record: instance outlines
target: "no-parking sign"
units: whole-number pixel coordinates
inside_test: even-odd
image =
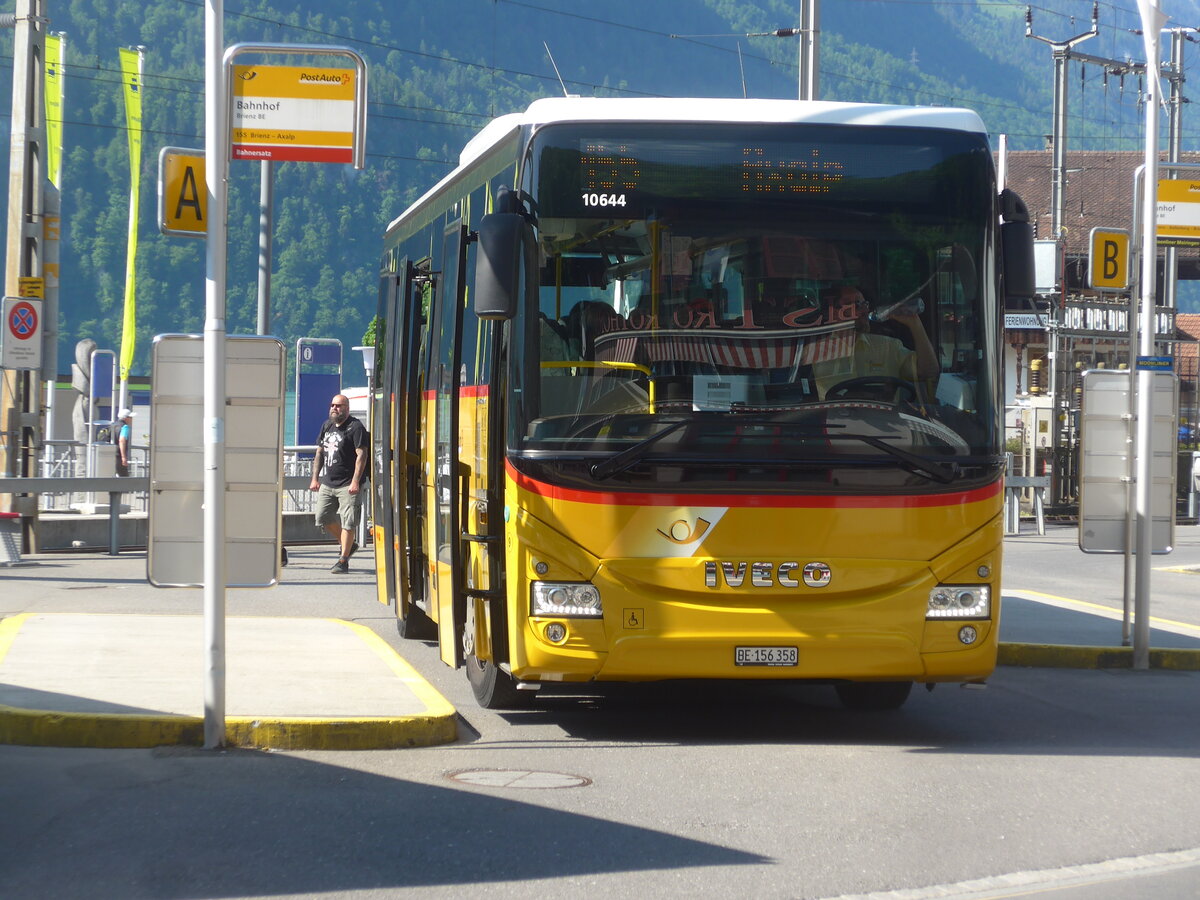
[[[0,351],[0,368],[19,370],[35,370],[41,368],[42,350],[42,300],[25,297],[5,297],[3,303],[2,347]]]

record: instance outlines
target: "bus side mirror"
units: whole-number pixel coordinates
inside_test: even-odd
[[[533,247],[533,236],[531,227],[524,217],[516,213],[491,213],[483,216],[477,229],[477,247],[474,295],[474,306],[477,317],[486,320],[505,320],[515,317],[521,282],[532,276],[532,270],[524,270],[523,262],[527,260]]]
[[[1015,191],[1005,187],[999,195],[1000,214],[1003,220],[1000,229],[1001,252],[1003,261],[1004,298],[1006,302],[1028,300],[1034,296],[1036,289],[1033,231],[1027,206]]]

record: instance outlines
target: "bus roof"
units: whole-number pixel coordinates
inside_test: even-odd
[[[923,127],[986,134],[986,128],[977,113],[969,109],[948,107],[925,107],[820,101],[719,98],[601,98],[556,97],[536,100],[523,112],[507,114],[494,119],[463,147],[456,170],[449,173],[421,197],[414,208],[455,179],[457,172],[481,157],[521,127],[568,122],[611,122],[790,123],[843,124],[888,127]],[[410,217],[411,207],[387,226],[389,231]]]
[[[464,147],[460,157],[460,166],[468,164],[516,128],[566,122],[654,121],[720,123],[807,123],[936,128],[987,134],[983,122],[974,111],[961,108],[925,107],[816,101],[714,98],[586,98],[565,97],[537,99],[523,112],[506,115],[495,119]]]

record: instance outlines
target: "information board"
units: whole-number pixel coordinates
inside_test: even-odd
[[[1126,370],[1096,369],[1083,373],[1079,494],[1079,547],[1086,553],[1124,553],[1126,548],[1127,512],[1133,502],[1134,444],[1130,414],[1130,373]],[[1178,380],[1171,372],[1154,372],[1151,485],[1152,553],[1169,553],[1174,543]]]
[[[296,444],[302,446],[314,444],[322,424],[329,418],[329,401],[342,390],[343,347],[338,339],[300,338],[296,345],[295,394],[295,422],[294,439]]]
[[[1158,183],[1156,218],[1156,242],[1162,246],[1200,246],[1200,181],[1181,179],[1162,179]]]
[[[344,163],[353,163],[356,117],[356,71],[352,69],[324,69],[306,66],[234,65],[231,83],[231,159],[238,159]]]
[[[283,420],[285,373],[284,343],[274,338],[254,336],[226,337],[225,478],[225,558],[227,587],[270,587],[278,582],[282,534]],[[204,343],[202,335],[159,335],[154,342],[152,374],[150,461],[148,580],[157,587],[204,587]]]

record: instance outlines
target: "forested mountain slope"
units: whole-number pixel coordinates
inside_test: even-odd
[[[616,0],[594,5],[561,0],[341,0],[226,0],[224,40],[346,45],[366,57],[370,69],[367,167],[286,163],[276,167],[272,330],[290,346],[301,336],[339,337],[347,347],[358,344],[376,303],[375,271],[385,224],[450,169],[463,144],[491,118],[564,90],[581,95],[796,97],[797,39],[745,35],[797,25],[799,0]],[[157,233],[155,209],[158,150],[161,146],[204,147],[204,0],[48,0],[50,29],[67,33],[60,361],[65,371],[78,338],[91,337],[102,347],[120,347],[129,187],[128,159],[117,47],[144,45],[144,137],[138,266],[138,339],[135,372],[147,372],[151,337],[160,332],[201,332],[204,318],[204,242]],[[821,95],[824,99],[972,106],[1016,147],[1038,147],[1049,130],[1052,63],[1047,45],[1024,38],[1024,4],[1004,2],[943,3],[914,0],[827,0],[822,4]],[[230,333],[253,333],[256,315],[259,165],[238,161],[231,166],[228,301]],[[1114,80],[1093,113],[1079,113],[1074,141],[1121,142],[1137,138],[1135,90],[1132,80],[1119,98]],[[1036,25],[1058,40],[1088,29],[1091,5],[1078,0],[1057,0],[1037,8]],[[1107,6],[1100,36],[1080,49],[1106,55],[1141,52],[1127,31],[1137,14]],[[1099,72],[1077,77],[1073,90],[1099,98]],[[12,33],[2,35],[5,70],[0,88],[10,95]],[[350,359],[347,378],[356,381],[357,361]]]

